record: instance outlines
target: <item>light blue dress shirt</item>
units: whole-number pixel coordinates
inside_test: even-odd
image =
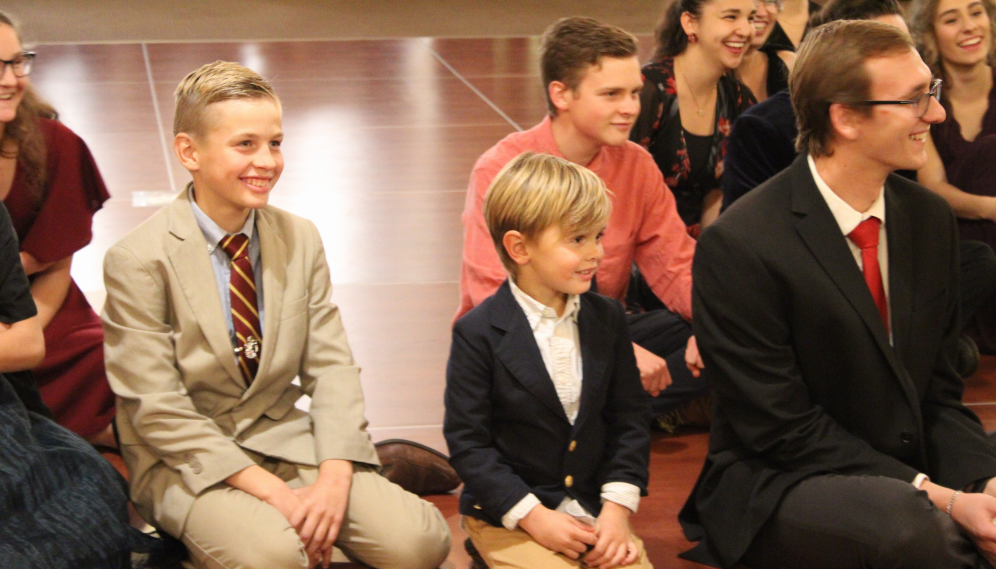
[[[231,269],[229,256],[219,244],[229,234],[204,213],[195,202],[192,182],[187,188],[189,200],[196,221],[207,243],[207,247],[221,301],[224,317],[233,347],[238,347],[232,318],[229,286]],[[256,290],[261,334],[266,335],[263,329],[264,315],[264,297],[260,249],[258,233],[255,227],[255,210],[251,210],[246,222],[239,233],[249,237],[249,245],[248,256],[252,264]],[[233,351],[233,359],[237,357]]]

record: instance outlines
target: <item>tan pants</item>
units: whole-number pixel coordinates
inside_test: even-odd
[[[393,484],[368,467],[355,464],[348,505],[336,545],[354,560],[378,569],[429,569],[438,567],[449,554],[451,537],[446,522],[435,506]],[[192,563],[185,564],[187,568],[208,569],[295,569],[308,567],[308,560],[302,542],[286,518],[270,505],[240,490],[220,484],[197,497],[190,511],[182,540],[189,550]],[[296,488],[314,483],[317,479],[317,468],[293,464],[258,456],[252,456],[263,467]]]
[[[539,544],[524,530],[517,528],[511,531],[501,527],[495,527],[484,521],[468,516],[462,517],[464,529],[490,569],[577,569],[585,566],[581,560],[572,560],[561,554],[554,552]],[[638,559],[632,564],[623,567],[629,568],[652,569],[642,542],[637,536],[632,535],[639,551]]]

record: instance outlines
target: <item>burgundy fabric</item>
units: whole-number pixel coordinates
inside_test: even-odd
[[[4,199],[20,242],[20,250],[29,253],[41,262],[53,262],[71,255],[88,244],[92,238],[91,225],[93,215],[110,197],[88,148],[80,138],[58,121],[39,119],[47,150],[45,191],[41,201],[24,184],[22,172],[17,170],[9,195]],[[103,334],[101,322],[76,284],[72,282],[65,301],[45,330],[46,358],[33,372],[43,399],[52,410],[58,423],[86,438],[106,428],[115,415],[114,398],[105,375],[103,357]]]
[[[888,307],[878,257],[879,236],[881,223],[879,219],[870,217],[859,224],[848,236],[861,250],[862,261],[864,277],[887,331],[889,330]]]
[[[221,242],[221,246],[231,259],[231,270],[229,286],[233,325],[239,345],[238,360],[239,366],[248,385],[252,382],[258,369],[260,347],[262,340],[260,329],[257,298],[252,263],[248,257],[249,239],[243,234],[228,235]]]
[[[966,141],[961,134],[961,127],[955,118],[949,104],[945,103],[947,118],[943,123],[931,126],[931,134],[944,166],[948,181],[961,190],[975,195],[996,196],[996,88],[989,92],[989,106],[983,118],[981,133],[972,141]],[[976,342],[983,353],[996,355],[996,298],[993,298],[979,310],[965,330]],[[981,241],[996,249],[996,225],[993,221],[958,219],[960,239]]]

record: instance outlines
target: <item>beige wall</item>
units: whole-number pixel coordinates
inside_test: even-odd
[[[109,42],[376,38],[432,36],[437,37],[510,36],[537,35],[556,18],[571,15],[586,15],[621,26],[635,33],[650,33],[663,11],[665,0],[546,0],[528,1],[482,0],[7,0],[3,8],[23,21],[27,41],[41,43],[88,43]]]

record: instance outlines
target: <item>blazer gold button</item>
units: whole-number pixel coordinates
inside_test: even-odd
[[[478,505],[474,504],[476,505],[472,506],[476,509],[481,510],[482,508]]]
[[[565,477],[565,486],[569,488],[573,485],[573,477],[569,475]]]
[[[573,452],[575,449],[577,445],[576,440],[572,440],[570,443],[569,448],[569,452]]]

